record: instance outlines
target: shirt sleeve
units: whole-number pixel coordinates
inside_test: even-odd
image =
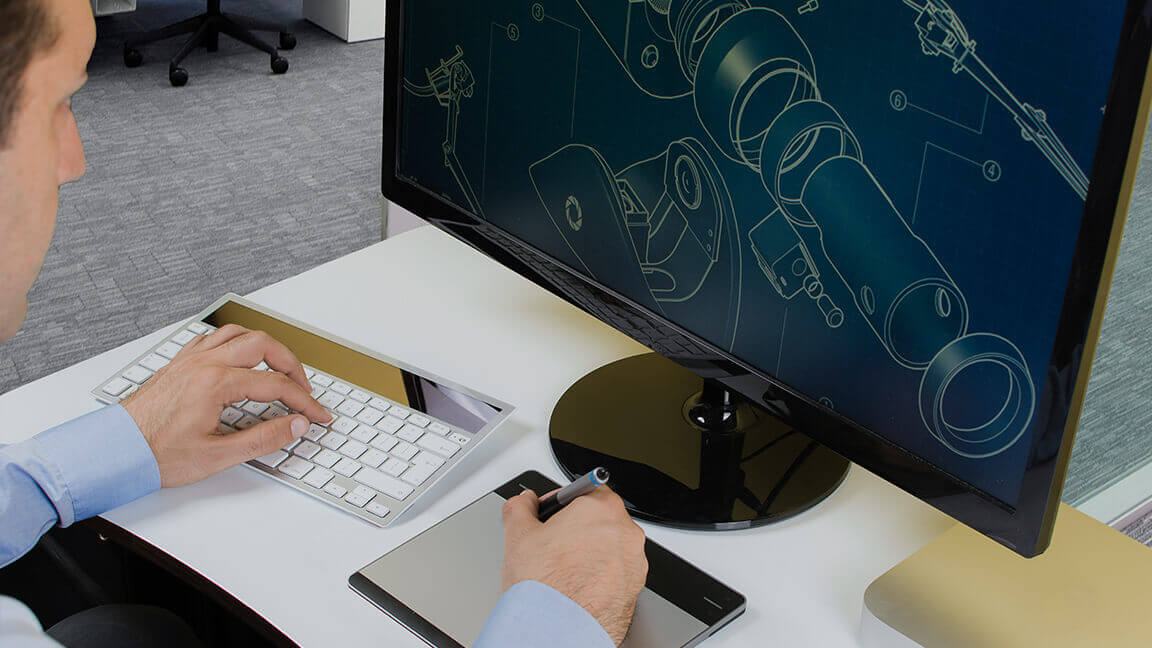
[[[104,512],[159,489],[161,484],[159,469],[150,448],[131,416],[120,405],[111,405],[51,429],[23,442],[0,447],[0,546],[0,568],[22,556],[37,543],[40,537],[55,525],[68,526],[75,522]]]
[[[57,642],[43,632],[38,620],[28,608],[15,599],[0,596],[0,643],[6,648],[62,648]]]
[[[505,648],[509,646],[520,648],[617,648],[604,629],[584,608],[556,590],[537,581],[523,581],[508,589],[499,600],[485,624],[473,648]]]

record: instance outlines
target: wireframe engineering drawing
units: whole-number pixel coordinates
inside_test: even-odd
[[[830,394],[823,402],[851,409],[849,396],[827,388],[836,377],[780,362],[792,344],[808,350],[826,341],[865,357],[885,376],[900,374],[912,388],[882,397],[920,416],[889,421],[962,460],[988,460],[1011,451],[1018,454],[1038,408],[1035,350],[1051,347],[1027,326],[1028,309],[1061,302],[1059,288],[1019,292],[1021,325],[1003,326],[980,305],[1005,298],[996,292],[1011,264],[1011,232],[1001,239],[978,233],[996,229],[984,214],[964,212],[963,201],[982,192],[1027,191],[1049,181],[1060,186],[1062,213],[1074,224],[1089,182],[1072,151],[1085,149],[1078,139],[1061,140],[1043,110],[1020,100],[977,53],[977,43],[955,10],[943,0],[885,0],[862,8],[845,0],[511,0],[478,5],[459,0],[435,0],[436,7],[482,14],[491,26],[487,33],[454,33],[448,25],[437,53],[406,61],[405,109],[428,113],[433,100],[445,114],[439,153],[456,191],[439,187],[472,210],[628,297],[677,322],[700,322],[692,331],[761,368],[774,368],[780,380],[827,380],[804,391]],[[915,132],[884,120],[908,118],[910,99],[955,90],[950,106],[974,110],[973,127],[914,105],[950,131]],[[891,52],[887,68],[854,69],[848,39]],[[853,369],[856,386],[871,370],[842,354],[835,362]],[[961,168],[945,181],[927,169],[930,154],[938,168]],[[411,136],[404,146],[431,152],[430,139]],[[951,62],[954,78],[938,74],[940,57]],[[990,19],[972,9],[973,26],[986,28]],[[872,33],[841,15],[852,11],[858,24],[865,15]],[[1031,214],[1019,211],[1020,231],[1028,231]],[[1098,96],[1083,101],[1098,110]]]

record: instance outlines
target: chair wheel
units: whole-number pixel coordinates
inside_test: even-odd
[[[280,32],[279,37],[279,43],[280,49],[291,50],[295,48],[297,44],[296,36],[288,32]]]
[[[271,68],[274,74],[283,74],[287,72],[289,68],[289,64],[288,60],[277,55],[272,57],[271,62]]]
[[[175,87],[183,87],[188,81],[189,76],[187,71],[185,69],[178,67],[171,67],[169,73],[170,84]]]
[[[143,61],[142,53],[137,49],[129,47],[126,44],[123,51],[123,59],[126,67],[133,68],[140,66]]]

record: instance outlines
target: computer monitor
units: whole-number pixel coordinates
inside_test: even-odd
[[[560,398],[550,422],[551,448],[569,476],[603,464],[634,515],[690,528],[741,528],[795,515],[832,493],[853,461],[1026,557],[1041,553],[1049,542],[1145,126],[1152,2],[895,0],[881,2],[802,0],[389,0],[384,87],[383,194],[648,346],[656,353],[612,363],[582,379]]]

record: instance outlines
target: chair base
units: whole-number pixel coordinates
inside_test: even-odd
[[[297,41],[285,26],[250,17],[223,13],[220,8],[220,0],[209,0],[206,13],[154,30],[133,35],[124,44],[124,62],[127,67],[137,67],[144,61],[139,46],[185,34],[192,34],[172,58],[169,67],[169,78],[172,85],[178,87],[187,84],[188,72],[179,65],[197,48],[203,47],[210,52],[218,51],[220,33],[269,54],[271,71],[276,74],[284,74],[288,69],[288,61],[280,55],[278,49],[252,33],[258,31],[278,32],[280,49],[293,49]]]

